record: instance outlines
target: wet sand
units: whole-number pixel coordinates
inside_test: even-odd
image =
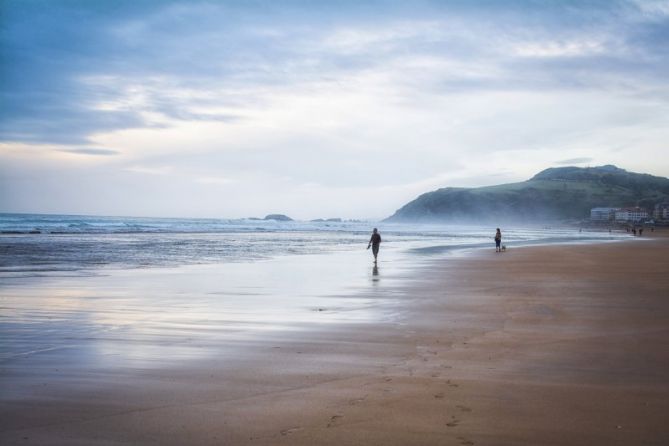
[[[201,347],[217,354],[179,362],[169,367],[141,365],[121,368],[61,365],[47,354],[30,369],[19,368],[14,360],[2,364],[2,397],[0,401],[0,443],[5,444],[98,444],[351,445],[368,444],[401,445],[667,445],[669,439],[669,239],[657,231],[647,237],[618,243],[522,248],[496,254],[492,249],[428,264],[402,285],[367,291],[365,298],[384,297],[384,311],[396,317],[376,322],[301,325],[263,337],[239,338],[216,347],[209,342]],[[197,336],[189,347],[198,349]]]

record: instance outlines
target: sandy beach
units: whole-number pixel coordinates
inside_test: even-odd
[[[305,323],[261,337],[239,337],[228,343],[197,336],[196,330],[174,346],[174,359],[168,368],[158,359],[171,349],[163,349],[154,364],[137,363],[121,369],[93,364],[72,366],[47,354],[6,360],[1,364],[0,437],[1,444],[111,445],[116,444],[307,445],[382,445],[669,445],[669,239],[658,231],[645,237],[612,243],[527,247],[496,254],[493,247],[425,264],[391,286],[360,289],[358,299],[375,301],[389,317],[379,321]]]

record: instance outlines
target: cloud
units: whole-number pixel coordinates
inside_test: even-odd
[[[116,189],[127,214],[147,211],[147,201],[164,215],[194,210],[188,198],[164,200],[164,190],[191,197],[212,189],[199,213],[214,209],[239,215],[261,213],[263,203],[290,203],[302,184],[319,184],[306,206],[318,214],[335,214],[335,206],[347,204],[362,212],[368,208],[369,194],[374,194],[374,215],[382,216],[423,187],[490,184],[500,181],[525,179],[562,158],[607,164],[646,158],[656,160],[646,170],[662,175],[661,142],[668,139],[669,91],[665,73],[669,72],[669,18],[662,2],[592,0],[585,2],[492,1],[344,2],[265,1],[53,2],[25,0],[0,3],[4,26],[0,35],[0,156],[23,161],[16,177],[40,177],[31,166],[91,165],[59,151],[96,157],[96,178],[107,178],[106,187]],[[64,197],[77,187],[78,175],[65,178]],[[225,199],[215,184],[237,192]]]
[[[236,182],[236,180],[230,178],[220,177],[201,177],[195,179],[195,182],[205,184],[217,184],[222,185],[227,184],[231,184]]]
[[[595,160],[594,159],[589,157],[582,157],[578,158],[573,158],[557,161],[556,160],[555,164],[562,165],[571,165],[582,164],[591,163]]]
[[[669,3],[665,0],[633,0],[632,3],[647,17],[654,19],[663,19],[669,17]]]
[[[578,40],[563,42],[559,41],[537,42],[529,42],[523,43],[514,48],[515,54],[522,57],[582,57],[605,53],[606,49],[603,43],[596,40],[584,40],[578,39]]]
[[[123,169],[128,172],[144,174],[153,175],[158,175],[162,176],[171,174],[174,170],[172,166],[141,166],[138,165],[134,166],[130,166]]]
[[[397,87],[436,94],[459,94],[465,91],[543,90],[549,88],[600,88],[625,82],[632,72],[643,77],[645,85],[661,82],[661,74],[669,69],[666,53],[660,49],[668,38],[666,9],[661,2],[590,2],[580,5],[564,2],[528,5],[524,2],[485,2],[485,8],[454,2],[441,6],[425,3],[409,9],[396,2],[383,2],[383,10],[347,2],[342,9],[316,4],[304,9],[301,2],[287,2],[280,7],[267,4],[156,2],[121,2],[114,8],[96,3],[31,2],[8,2],[4,7],[6,28],[2,35],[2,70],[0,140],[68,144],[94,144],[96,134],[131,129],[176,125],[174,121],[218,121],[226,124],[241,119],[247,106],[261,102],[266,93],[277,88],[317,88],[318,84],[346,82],[358,76],[397,70],[393,81]],[[205,111],[220,105],[229,107],[225,112]],[[431,63],[415,65],[420,59]],[[235,91],[247,92],[234,98]],[[556,65],[553,59],[567,59]]]
[[[119,151],[109,149],[91,148],[75,148],[71,149],[61,149],[58,151],[69,153],[85,155],[105,156],[109,156],[116,155],[120,153]]]

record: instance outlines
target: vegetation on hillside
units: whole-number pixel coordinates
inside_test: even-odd
[[[655,204],[669,200],[669,179],[650,175],[628,172],[611,165],[587,168],[569,167],[546,169],[525,182],[475,188],[444,188],[423,194],[398,210],[388,221],[535,221],[578,219],[587,218],[592,207],[618,207],[639,206],[651,210]]]

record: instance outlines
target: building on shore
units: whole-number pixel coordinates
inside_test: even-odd
[[[630,208],[625,208],[619,209],[615,211],[615,220],[618,222],[639,222],[643,220],[648,219],[649,213],[645,209],[637,207]]]
[[[653,216],[656,220],[669,220],[669,203],[660,203],[662,204],[657,204],[654,209]]]
[[[620,208],[604,207],[591,208],[590,217],[591,221],[603,222],[610,221],[614,220],[616,211]]]

